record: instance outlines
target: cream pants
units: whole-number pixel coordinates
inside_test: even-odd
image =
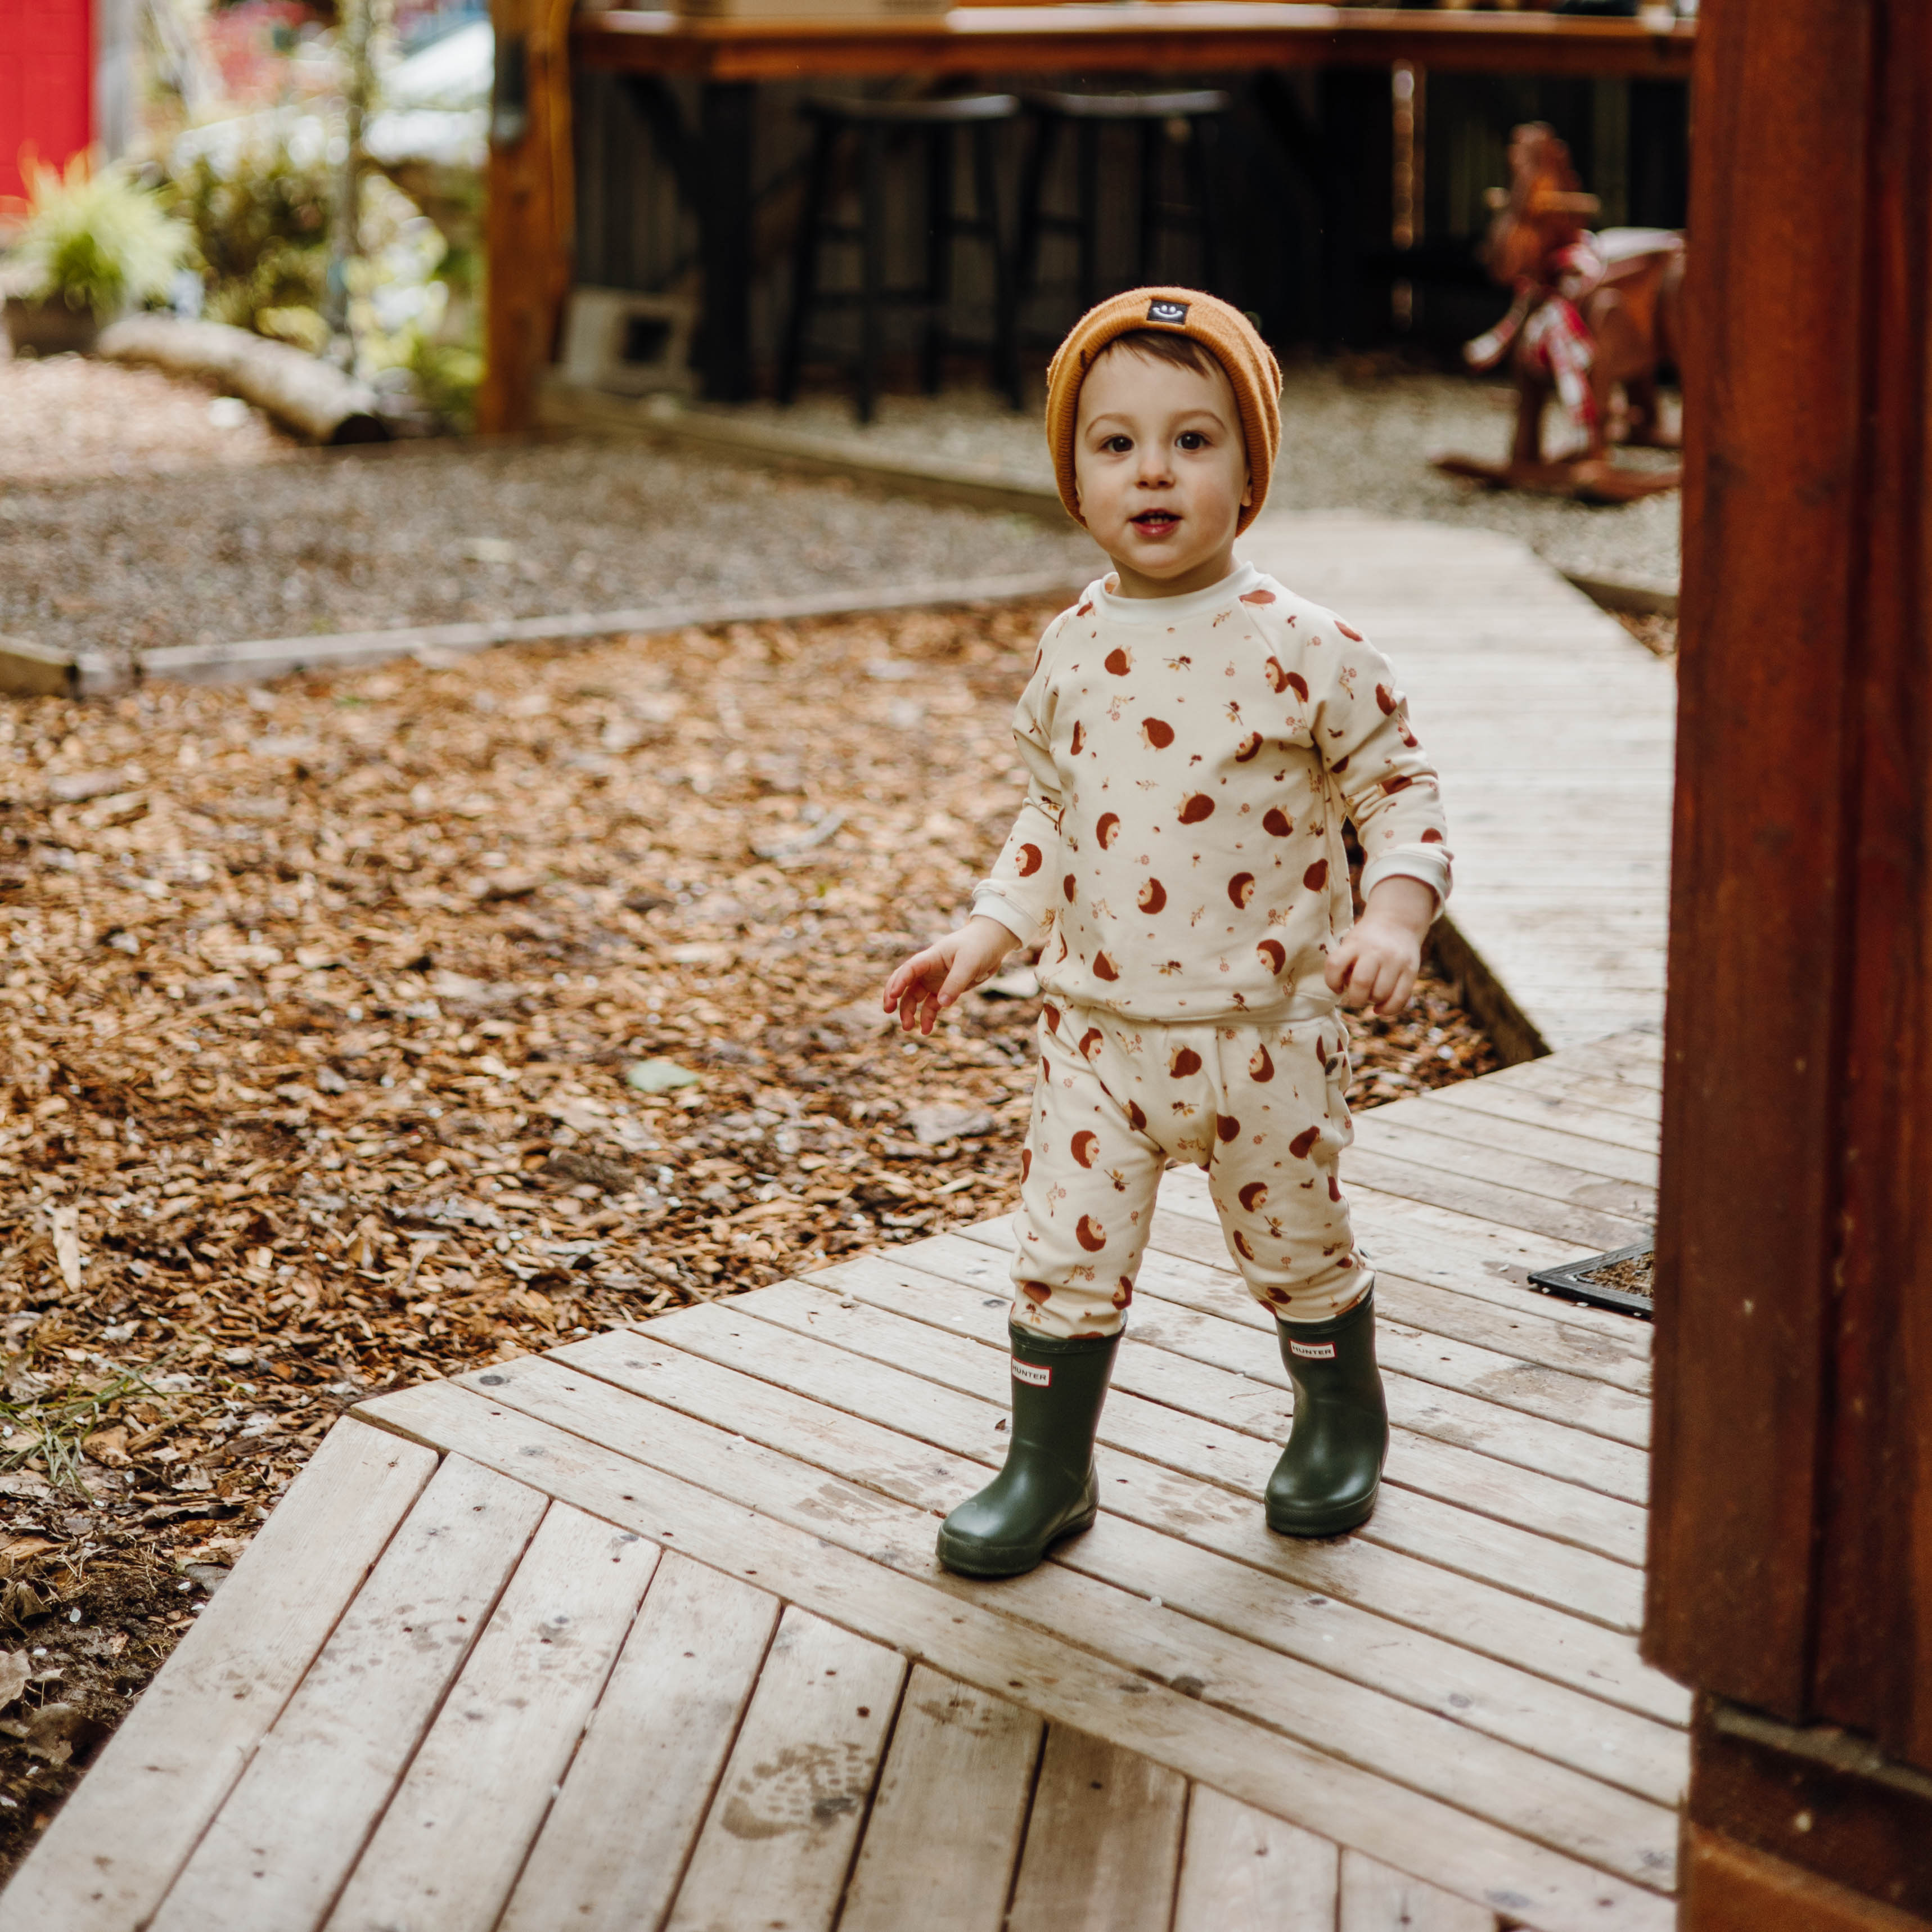
[[[1251,1292],[1282,1320],[1320,1321],[1346,1311],[1370,1288],[1373,1275],[1357,1250],[1336,1174],[1340,1152],[1353,1138],[1345,1096],[1348,1071],[1345,1025],[1338,1016],[1284,1024],[1146,1024],[1049,1002],[1040,1022],[1041,1065],[1022,1168],[1012,1318],[1016,1325],[1059,1337],[1108,1335],[1121,1328],[1148,1236],[1160,1174],[1170,1158],[1204,1167],[1231,1252]]]

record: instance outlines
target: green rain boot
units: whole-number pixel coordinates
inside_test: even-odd
[[[991,1578],[1018,1575],[1036,1567],[1055,1540],[1090,1528],[1097,1512],[1097,1490],[1092,1451],[1120,1335],[1064,1339],[1045,1336],[1010,1328],[1012,1365],[1011,1440],[1001,1473],[946,1517],[938,1538],[938,1557],[944,1567],[967,1576]]]
[[[1277,1322],[1281,1354],[1294,1388],[1295,1403],[1291,1437],[1271,1477],[1266,1492],[1266,1520],[1270,1530],[1300,1537],[1327,1537],[1352,1529],[1366,1520],[1374,1508],[1388,1442],[1387,1413],[1375,1354],[1373,1289],[1342,1316],[1322,1322]]]

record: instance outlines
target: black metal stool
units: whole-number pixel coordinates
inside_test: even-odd
[[[1138,127],[1139,170],[1135,284],[1152,280],[1158,236],[1163,229],[1195,234],[1202,249],[1202,280],[1211,289],[1216,278],[1221,250],[1208,150],[1210,131],[1232,106],[1229,95],[1219,89],[1186,92],[1089,94],[1034,90],[1024,96],[1035,125],[1021,189],[1016,306],[1036,292],[1040,238],[1048,231],[1072,234],[1077,245],[1076,294],[1082,314],[1100,300],[1100,137],[1107,124]],[[1043,206],[1047,173],[1064,128],[1073,129],[1076,174],[1075,210],[1070,214],[1049,211]],[[1184,143],[1192,208],[1178,208],[1161,201],[1161,142],[1178,138]]]
[[[861,340],[854,363],[859,420],[869,422],[874,412],[884,311],[889,305],[924,311],[920,370],[927,393],[939,390],[945,354],[956,347],[989,354],[995,380],[1018,409],[1020,395],[1010,256],[1000,231],[992,144],[995,126],[1016,118],[1020,104],[1012,94],[992,94],[928,100],[808,99],[800,110],[817,124],[805,209],[795,248],[794,297],[779,370],[779,400],[794,399],[813,311],[830,306],[858,308]],[[926,150],[926,244],[923,280],[914,287],[885,287],[884,191],[886,136],[897,129],[922,135]],[[980,240],[988,248],[993,272],[994,326],[991,343],[969,343],[952,336],[949,325],[954,244],[960,239]],[[836,167],[844,137],[856,132],[860,219],[856,225],[831,219]],[[862,278],[857,290],[826,290],[819,286],[819,255],[827,242],[859,244]],[[974,212],[962,216],[955,208],[955,133],[963,128],[970,136]]]

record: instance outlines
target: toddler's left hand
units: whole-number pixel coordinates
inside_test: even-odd
[[[1329,989],[1340,995],[1345,1007],[1370,1007],[1386,1018],[1396,1015],[1408,1004],[1419,971],[1422,941],[1436,913],[1435,892],[1419,880],[1396,875],[1381,880],[1371,894],[1361,918],[1330,956],[1324,976]]]

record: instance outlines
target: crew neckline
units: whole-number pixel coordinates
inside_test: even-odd
[[[1105,587],[1110,580],[1116,580],[1112,572],[1091,584],[1087,595],[1110,622],[1173,626],[1216,610],[1259,584],[1262,575],[1252,562],[1240,560],[1230,574],[1201,590],[1177,596],[1145,598],[1124,597]]]

